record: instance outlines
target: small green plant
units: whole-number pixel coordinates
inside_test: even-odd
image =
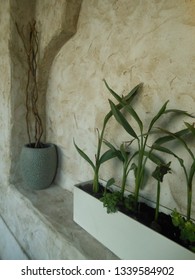
[[[107,208],[107,213],[114,213],[118,211],[118,207],[121,202],[122,204],[122,196],[120,191],[116,191],[112,192],[105,192],[103,196],[103,197],[99,200],[103,202],[103,206]]]
[[[104,192],[102,198],[100,198],[100,201],[103,202],[103,206],[107,208],[107,213],[114,213],[118,211],[118,206],[121,200],[121,193],[120,191],[116,192],[113,192],[111,188],[109,187],[113,185],[115,181],[114,178],[112,178],[108,180],[104,189]]]
[[[120,149],[116,149],[111,143],[105,140],[104,139],[104,143],[109,147],[110,151],[112,151],[116,158],[118,158],[122,163],[123,167],[122,176],[121,191],[122,196],[124,196],[125,189],[126,185],[127,178],[129,173],[133,168],[130,164],[132,159],[132,156],[129,150],[128,151],[128,146],[131,144],[128,142],[124,142],[120,145]]]
[[[180,165],[183,170],[185,176],[187,189],[187,209],[186,218],[185,218],[175,210],[172,213],[172,221],[173,225],[179,228],[180,232],[180,239],[184,241],[188,245],[189,249],[195,252],[195,225],[191,218],[192,196],[192,185],[195,172],[195,158],[194,154],[190,148],[184,136],[189,135],[195,136],[195,131],[194,124],[185,123],[186,128],[174,133],[164,129],[160,128],[160,129],[165,135],[157,140],[153,145],[153,148],[164,153],[170,154],[177,159]],[[161,145],[173,140],[177,140],[182,145],[189,155],[189,158],[186,162],[174,152],[168,148]],[[190,158],[191,159],[191,163],[189,168],[189,166]]]
[[[99,171],[102,164],[107,161],[115,157],[117,155],[110,149],[102,154],[101,153],[105,130],[108,122],[112,116],[113,114],[111,110],[106,114],[106,115],[104,119],[101,134],[98,129],[98,136],[97,151],[95,155],[95,162],[93,162],[83,150],[78,147],[74,140],[74,145],[80,155],[89,163],[92,168],[94,172],[93,185],[93,190],[96,194],[99,190]],[[107,88],[110,92],[116,99],[119,103],[115,105],[116,107],[119,111],[126,105],[132,102],[132,101],[137,94],[142,84],[139,84],[132,89],[126,96],[121,97],[109,87],[106,81],[104,79],[104,82]]]
[[[178,161],[184,172],[187,188],[187,212],[186,216],[188,221],[190,220],[191,216],[192,194],[192,185],[193,179],[195,172],[195,158],[194,154],[187,143],[187,142],[184,138],[184,136],[191,134],[194,138],[195,134],[195,131],[194,124],[192,125],[186,122],[185,121],[186,128],[174,133],[170,132],[170,131],[160,128],[159,128],[165,135],[154,142],[152,148],[157,150],[161,152],[169,154],[175,157]],[[178,140],[182,145],[185,149],[189,155],[189,157],[188,162],[186,162],[180,157],[178,155],[168,148],[161,145],[174,140]],[[191,163],[190,168],[188,168],[189,164],[191,158]]]
[[[127,178],[129,173],[132,168],[130,165],[130,163],[132,159],[130,155],[130,153],[127,148],[128,144],[126,142],[121,144],[120,149],[116,149],[111,143],[105,140],[104,141],[104,142],[118,159],[122,162],[123,166],[123,170],[122,181],[120,191],[113,191],[108,193],[107,191],[107,187],[105,188],[105,192],[102,199],[101,198],[102,203],[103,201],[104,207],[107,207],[107,212],[110,213],[118,211],[118,205],[121,204],[125,204],[125,199],[124,195],[126,184]]]
[[[175,209],[172,213],[172,222],[174,226],[179,228],[180,232],[180,239],[183,240],[186,245],[194,252],[195,252],[195,223],[191,220],[189,220],[184,217],[179,213]]]

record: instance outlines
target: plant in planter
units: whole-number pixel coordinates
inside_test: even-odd
[[[180,232],[180,239],[185,243],[187,247],[189,247],[191,251],[195,252],[195,223],[191,220],[187,219],[175,210],[172,213],[172,221],[174,226],[179,228]]]
[[[43,124],[39,110],[39,95],[40,93],[38,88],[37,77],[38,67],[37,58],[39,49],[38,40],[38,33],[36,27],[36,21],[34,20],[28,24],[26,30],[20,29],[17,23],[16,24],[17,31],[20,37],[23,44],[24,49],[26,56],[27,66],[28,66],[26,87],[25,94],[26,116],[25,115],[28,139],[28,143],[22,148],[20,160],[21,170],[23,179],[26,185],[32,188],[37,189],[42,189],[48,187],[52,182],[55,176],[57,167],[57,151],[55,145],[49,143],[45,144],[41,141],[43,134]]]
[[[149,147],[148,143],[149,137],[155,124],[160,117],[168,113],[185,114],[183,115],[192,116],[185,111],[173,109],[166,109],[168,101],[163,105],[155,116],[154,116],[149,124],[147,131],[145,133],[144,130],[143,123],[136,112],[130,104],[123,107],[137,123],[140,131],[136,133],[133,128],[121,112],[117,108],[113,102],[109,100],[110,105],[113,115],[118,123],[119,123],[132,138],[130,141],[137,141],[137,150],[132,154],[131,160],[137,157],[137,162],[133,162],[131,169],[134,169],[135,179],[135,189],[134,196],[135,206],[135,210],[137,210],[139,194],[140,188],[142,187],[144,179],[146,164],[149,159],[158,165],[165,163],[161,159],[154,154],[154,147]]]
[[[106,126],[109,120],[112,116],[112,111],[109,111],[104,118],[101,134],[97,128],[98,136],[98,138],[97,151],[95,155],[95,163],[92,162],[94,161],[90,159],[87,154],[76,145],[75,141],[74,140],[74,145],[81,156],[89,163],[92,168],[94,172],[93,187],[93,192],[96,193],[99,191],[99,174],[100,166],[105,162],[111,159],[116,156],[115,152],[111,149],[110,149],[102,154],[101,153],[102,145],[103,143]],[[139,84],[132,89],[126,96],[121,97],[109,87],[106,81],[107,80],[103,80],[107,88],[110,92],[116,99],[119,103],[115,105],[116,107],[119,111],[126,105],[132,102],[133,99],[137,94],[142,85],[143,84]]]
[[[160,200],[160,194],[161,182],[163,182],[164,175],[168,173],[170,173],[170,166],[171,162],[170,162],[166,164],[161,164],[158,166],[156,168],[153,172],[151,176],[157,180],[157,195],[156,202],[155,215],[154,220],[151,225],[152,228],[160,232],[161,230],[161,228],[159,224],[158,223],[159,210]]]
[[[170,163],[166,164],[162,158],[156,155],[157,149],[150,145],[148,140],[150,135],[157,120],[163,115],[170,113],[183,114],[191,117],[192,116],[183,110],[171,109],[166,109],[168,101],[161,107],[159,111],[152,119],[146,132],[144,132],[143,124],[138,115],[130,104],[124,104],[122,100],[118,100],[125,112],[130,112],[130,116],[134,118],[138,124],[139,132],[136,132],[121,112],[114,103],[110,100],[111,113],[119,123],[132,137],[129,141],[129,146],[127,150],[124,143],[119,148],[115,148],[112,144],[105,140],[101,141],[110,149],[105,152],[112,153],[112,158],[117,158],[123,163],[123,171],[121,188],[117,189],[113,186],[114,180],[112,177],[105,185],[105,190],[98,196],[94,196],[99,198],[107,208],[107,212],[118,212],[113,215],[108,215],[103,211],[102,203],[94,197],[91,193],[87,194],[85,190],[85,182],[74,189],[74,220],[105,245],[109,248],[121,258],[138,259],[179,259],[194,259],[195,255],[189,251],[163,236],[158,234],[135,221],[126,216],[127,210],[124,211],[125,215],[118,209],[121,204],[125,204],[132,214],[135,219],[135,213],[137,213],[141,210],[148,210],[147,206],[143,205],[138,200],[139,196],[139,191],[143,183],[147,161],[150,160],[161,168],[166,167],[166,172],[163,171],[163,176],[168,172]],[[138,194],[136,202],[135,194],[131,194],[126,198],[124,191],[128,174],[133,169],[135,176],[135,193]],[[148,226],[151,226],[151,223],[154,218],[160,220],[164,217],[160,212],[157,205],[157,210],[153,209],[149,211],[151,216]],[[165,229],[168,225],[173,232],[171,240],[175,234],[174,227],[169,216],[169,224],[165,223]],[[145,248],[144,251],[151,254],[146,256],[143,251],[138,252],[138,244],[135,240],[139,240],[140,247]],[[132,141],[137,141],[138,150],[130,149]],[[151,247],[145,244],[150,244],[150,236],[155,245]],[[183,130],[180,134],[186,135],[189,130]],[[157,204],[159,204],[160,194],[157,198]],[[137,219],[141,221],[140,217],[143,218],[140,214]],[[110,193],[110,186],[112,186],[112,190]],[[85,157],[79,152],[83,158]],[[154,143],[158,142],[155,139]],[[132,244],[131,240],[134,240]]]
[[[172,220],[174,225],[180,229],[180,238],[195,252],[195,225],[191,218],[192,196],[192,185],[195,172],[195,157],[187,142],[183,137],[187,134],[191,134],[194,138],[195,132],[194,124],[192,125],[186,122],[185,123],[187,128],[179,131],[175,133],[173,133],[167,130],[160,128],[161,131],[167,135],[160,138],[153,144],[153,148],[164,153],[171,155],[178,160],[180,165],[183,170],[186,182],[187,190],[187,209],[186,218],[179,213],[175,209],[172,214]],[[188,165],[190,161],[186,162],[174,152],[168,148],[161,145],[174,140],[179,141],[185,149],[189,155],[191,160],[191,164],[189,168]]]
[[[119,205],[124,203],[125,197],[124,195],[125,191],[126,183],[128,175],[131,169],[130,164],[131,161],[130,154],[126,147],[127,143],[123,143],[120,145],[120,149],[116,149],[111,143],[105,140],[104,141],[104,142],[118,159],[122,162],[123,166],[123,171],[121,187],[119,191],[113,191],[111,190],[107,191],[108,187],[115,183],[114,177],[113,179],[112,177],[108,182],[109,182],[108,186],[107,183],[105,189],[103,196],[100,200],[103,202],[103,206],[107,208],[107,213],[114,213],[118,211]]]

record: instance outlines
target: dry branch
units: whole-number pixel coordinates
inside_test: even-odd
[[[39,92],[37,82],[37,57],[39,49],[38,40],[38,33],[36,27],[36,21],[34,20],[28,24],[28,25],[25,31],[24,26],[21,30],[16,22],[16,27],[19,35],[22,41],[26,55],[27,63],[28,67],[26,87],[25,91],[26,97],[26,103],[25,101],[26,109],[26,122],[29,145],[32,147],[39,148],[42,146],[41,142],[41,138],[43,134],[43,127],[41,118],[38,110],[38,106]],[[34,134],[34,143],[32,143],[32,134]]]

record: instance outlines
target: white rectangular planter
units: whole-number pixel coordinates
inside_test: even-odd
[[[74,221],[109,249],[121,259],[147,260],[162,260],[195,259],[195,254],[151,229],[120,212],[112,214],[107,214],[102,202],[75,186],[74,191]]]

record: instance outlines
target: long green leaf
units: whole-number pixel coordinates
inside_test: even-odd
[[[170,101],[166,101],[159,111],[155,116],[150,123],[148,130],[148,132],[151,130],[155,122],[160,118],[163,113],[164,115],[164,113],[166,109],[167,103]]]
[[[121,97],[114,91],[110,88],[105,79],[103,79],[104,82],[107,88],[110,92],[115,98],[119,103],[123,103],[123,105],[127,104],[127,102],[130,103],[138,92],[138,89],[140,89],[142,85],[142,83],[139,84],[132,89],[125,97]]]
[[[187,144],[184,140],[184,139],[177,135],[177,133],[173,133],[165,129],[160,128],[160,130],[170,136],[171,136],[180,141],[180,142],[185,148],[188,152],[192,158],[193,159],[195,158],[194,155],[190,149]]]
[[[90,164],[94,171],[95,171],[95,166],[88,156],[76,145],[75,141],[73,141],[74,143],[74,145],[78,152],[81,156],[82,157]]]
[[[122,161],[124,160],[122,154],[121,156],[121,151],[117,149],[109,142],[105,140],[104,139],[104,143],[114,152],[112,153],[115,153],[117,158]]]
[[[105,189],[106,188],[107,189],[108,188],[115,183],[115,179],[113,178],[111,178],[107,181]]]
[[[117,108],[114,103],[110,100],[109,101],[111,108],[113,114],[115,118],[118,122],[127,132],[129,134],[133,137],[136,138],[138,138],[134,130],[133,129],[122,114]]]
[[[190,117],[195,118],[195,116],[194,116],[186,111],[177,109],[169,109],[164,112],[165,114],[168,113],[173,113],[185,115]]]
[[[125,105],[130,104],[133,99],[137,94],[142,85],[141,83],[134,87],[126,96],[122,97],[121,97],[109,87],[105,79],[103,80],[107,88],[110,92],[116,99],[119,103],[116,105],[115,105],[120,111]],[[108,112],[104,119],[104,126],[105,128],[106,124],[110,118],[111,118],[113,114],[111,110],[110,110],[109,114]]]
[[[136,112],[129,103],[128,105],[124,107],[125,110],[129,112],[129,113],[135,120],[138,124],[141,132],[142,134],[143,128],[143,124],[141,120]]]
[[[107,150],[101,157],[99,160],[99,164],[101,164],[117,156],[116,152],[112,150]]]
[[[173,134],[176,136],[176,137],[175,137],[172,135],[167,135],[159,138],[153,143],[160,145],[161,145],[170,141],[175,140],[177,139],[175,138],[178,137],[187,136],[185,135],[189,134],[189,129],[185,128],[187,129],[183,129]],[[160,128],[159,128],[160,130],[162,129]]]
[[[184,166],[184,162],[183,159],[178,156],[169,149],[156,144],[153,144],[152,147],[152,149],[154,149],[161,152],[166,153],[173,156],[178,159],[178,162],[179,160],[181,166],[183,167]]]
[[[161,159],[161,158],[150,151],[148,152],[149,151],[144,151],[144,155],[148,158],[153,162],[158,165],[166,163]]]

